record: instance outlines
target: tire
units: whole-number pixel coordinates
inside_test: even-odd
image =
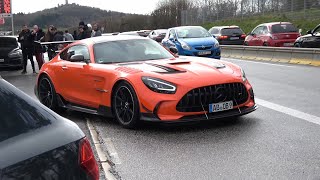
[[[270,46],[265,42],[264,41],[263,46]]]
[[[244,42],[244,46],[248,46],[249,45],[248,42]]]
[[[58,106],[57,95],[53,84],[51,80],[46,76],[42,76],[39,81],[38,84],[38,93],[39,101],[44,105],[56,112],[62,110],[62,108]]]
[[[139,105],[138,99],[134,90],[131,85],[127,82],[124,81],[117,85],[112,96],[112,110],[115,118],[119,123],[121,125],[125,128],[127,128],[132,129],[137,127],[139,123],[140,114]]]
[[[299,48],[301,48],[301,44],[300,43],[296,43],[295,42],[294,47]]]

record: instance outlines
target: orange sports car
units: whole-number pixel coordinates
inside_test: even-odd
[[[150,39],[136,36],[127,36],[106,36],[86,39],[70,44],[59,53],[49,62],[43,65],[36,81],[35,92],[41,103],[54,110],[69,109],[95,114],[113,117],[123,126],[129,128],[135,127],[141,121],[174,122],[208,120],[243,115],[256,110],[253,90],[243,70],[238,66],[229,62],[198,57],[176,56],[156,42]]]

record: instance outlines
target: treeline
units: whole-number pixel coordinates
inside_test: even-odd
[[[218,20],[229,19],[239,17],[243,17],[261,14],[269,13],[288,12],[292,11],[293,12],[303,10],[303,9],[320,8],[320,0],[160,0],[157,5],[156,9],[152,12],[151,16],[152,20],[152,26],[164,28],[175,26],[185,25],[200,24],[207,22],[212,22]]]
[[[22,25],[26,24],[30,27],[36,24],[45,30],[46,30],[49,25],[53,25],[62,30],[68,29],[71,31],[76,30],[80,21],[84,21],[86,23],[91,23],[98,22],[105,32],[121,32],[125,31],[138,30],[142,28],[150,29],[150,15],[144,15],[130,14],[112,11],[108,11],[97,8],[90,7],[78,5],[79,4],[72,4],[64,5],[60,5],[57,7],[47,9],[33,13],[26,14],[24,13],[20,13],[14,14],[14,24],[16,30],[21,30]],[[6,23],[4,26],[0,26],[0,30],[11,30],[11,23],[10,19],[6,19]]]

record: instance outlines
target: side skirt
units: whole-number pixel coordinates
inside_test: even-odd
[[[64,108],[76,111],[78,111],[90,114],[99,115],[107,117],[113,117],[111,107],[104,106],[100,105],[98,109],[87,107],[70,103],[65,100],[59,95],[57,96],[58,104],[59,106]]]

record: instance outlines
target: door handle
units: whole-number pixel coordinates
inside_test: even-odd
[[[69,68],[66,66],[62,66],[63,71],[64,70],[67,70]]]

